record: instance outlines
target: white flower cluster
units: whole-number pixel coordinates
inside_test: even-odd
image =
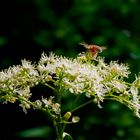
[[[50,111],[52,114],[60,114],[60,110],[61,112],[60,108],[60,104],[54,102],[53,99],[55,97],[50,96],[47,100],[47,98],[42,98],[42,100],[36,100],[35,103],[36,104],[38,108],[42,108],[43,107]]]
[[[53,89],[57,92],[57,88],[62,90],[64,92],[69,90],[69,92],[75,94],[75,95],[80,94],[84,94],[88,97],[94,99],[100,107],[100,102],[103,102],[104,99],[111,99],[116,100],[126,105],[135,112],[138,117],[140,117],[140,99],[139,95],[140,83],[140,76],[136,77],[136,80],[132,83],[127,83],[125,80],[130,73],[128,65],[120,64],[116,61],[112,61],[108,64],[104,63],[104,58],[98,57],[94,60],[89,59],[86,54],[79,55],[76,59],[69,59],[61,56],[57,56],[50,52],[50,56],[43,53],[39,62],[37,65],[32,65],[31,62],[24,60],[22,61],[22,65],[16,66],[11,67],[7,70],[0,72],[0,97],[5,97],[6,101],[13,102],[20,97],[24,97],[24,105],[27,100],[29,105],[31,95],[30,90],[31,87],[35,86],[39,83],[45,84]],[[53,110],[58,114],[57,110],[61,108],[56,102]],[[39,100],[38,103],[35,103],[36,108],[39,108]],[[42,99],[41,104],[46,101]],[[51,82],[51,85],[48,84]],[[25,107],[28,108],[30,107]]]
[[[30,93],[30,87],[31,87],[35,86],[38,82],[38,73],[34,66],[34,65],[31,64],[31,62],[24,60],[22,60],[22,65],[15,66],[11,67],[10,68],[0,72],[0,92],[9,94],[11,95],[15,93],[18,95],[23,96],[26,98],[29,98],[31,94]]]

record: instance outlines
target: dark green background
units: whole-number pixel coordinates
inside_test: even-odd
[[[138,74],[140,70],[140,2],[137,0],[73,0],[9,0],[4,0],[0,2],[0,68],[1,70],[20,63],[20,60],[25,58],[34,61],[38,61],[42,52],[48,53],[52,51],[59,55],[64,55],[70,57],[75,57],[80,52],[85,50],[77,44],[83,41],[103,46],[107,46],[108,49],[101,55],[106,58],[106,62],[113,60],[119,60],[119,62],[128,63],[130,66],[131,73],[129,81],[134,80],[134,74]],[[134,116],[132,112],[124,106],[118,103],[111,101],[105,101],[103,104],[104,109],[100,109],[95,105],[90,105],[76,113],[81,117],[80,123],[72,125],[67,129],[67,132],[71,133],[75,140],[103,140],[101,139],[110,140],[140,140],[140,120]],[[46,119],[44,114],[37,111],[31,110],[26,115],[18,105],[5,104],[0,106],[0,140],[19,139],[24,139],[17,136],[18,132],[29,128],[33,128],[44,125],[51,127],[51,123]],[[54,139],[52,130],[48,128],[39,128],[35,133],[42,129],[40,137],[31,139],[41,139],[41,136],[46,136],[46,139]],[[71,101],[70,97],[68,100]]]

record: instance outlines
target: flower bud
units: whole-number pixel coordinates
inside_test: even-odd
[[[63,117],[63,119],[67,121],[71,116],[73,114],[70,112],[66,112]]]

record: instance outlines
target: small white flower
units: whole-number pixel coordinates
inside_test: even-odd
[[[128,77],[129,73],[130,75],[129,67],[126,65],[122,64],[118,64],[118,62],[116,61],[111,61],[109,65],[109,70],[112,74],[116,74],[116,75],[124,77]]]
[[[14,92],[19,94],[19,95],[28,99],[30,96],[31,98],[30,87],[29,86],[25,87],[22,89],[23,88],[15,89]]]
[[[136,75],[136,79],[133,81],[132,85],[133,85],[138,88],[140,88],[140,75],[138,75],[137,77]]]
[[[31,105],[30,107],[30,103],[29,105],[26,101],[22,101],[20,105],[18,105],[22,107],[24,112],[27,113],[27,109],[30,109]]]
[[[112,80],[110,83],[110,85],[115,92],[119,93],[123,93],[125,90],[126,92],[126,90],[128,86],[124,83],[122,81],[116,80]]]
[[[42,106],[42,102],[40,100],[36,100],[34,103],[39,107],[37,108],[41,108]]]
[[[56,103],[52,104],[52,110],[57,114],[61,113],[60,112],[60,105],[61,104]]]

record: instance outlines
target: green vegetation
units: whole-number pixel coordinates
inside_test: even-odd
[[[114,60],[119,60],[119,62],[128,63],[131,73],[129,81],[131,82],[135,79],[134,75],[139,73],[140,69],[140,18],[139,19],[140,9],[139,7],[140,3],[138,0],[129,0],[125,1],[119,0],[116,1],[112,0],[105,1],[93,0],[62,0],[58,1],[52,0],[16,0],[8,2],[6,1],[1,2],[0,7],[1,20],[0,31],[0,68],[3,69],[10,67],[8,66],[19,64],[21,59],[25,58],[37,61],[43,51],[47,53],[52,51],[59,55],[61,54],[70,57],[75,57],[80,52],[85,49],[78,45],[80,42],[84,41],[90,44],[96,44],[100,46],[105,46],[109,48],[100,55],[105,57],[107,62]],[[70,133],[77,140],[87,140],[93,138],[97,140],[105,139],[110,140],[136,140],[140,139],[140,120],[131,114],[133,113],[124,106],[116,102],[108,101],[106,100],[103,104],[103,109],[100,109],[93,105],[92,107],[88,106],[78,112],[79,116],[81,116],[79,125],[71,125],[69,129]],[[43,124],[50,126],[49,119],[45,120],[44,114],[31,109],[26,116],[16,105],[0,105],[1,107],[0,114],[1,112],[1,139],[8,139],[12,137],[15,138],[15,134],[21,130],[25,130],[29,128],[38,127],[35,131],[39,130]],[[53,132],[49,127],[41,129],[43,132],[47,131],[46,135],[52,134],[52,137],[47,138],[53,139]],[[35,92],[38,97],[40,87],[31,90]],[[43,95],[46,89],[45,87],[41,86],[41,91]],[[65,99],[72,102],[73,102],[73,97],[70,99]],[[70,106],[66,101],[67,104],[66,108]],[[20,122],[16,121],[21,118]],[[7,130],[8,126],[11,131]],[[82,100],[86,100],[84,96]]]

